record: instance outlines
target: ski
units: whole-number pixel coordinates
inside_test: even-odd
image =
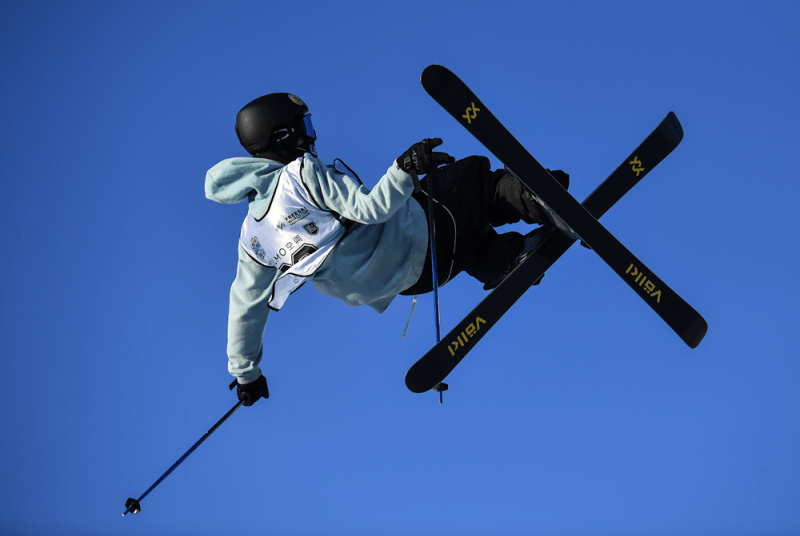
[[[591,213],[581,206],[511,134],[466,85],[455,74],[440,65],[431,65],[422,72],[422,83],[427,92],[502,162],[524,181],[529,188],[579,235],[624,282],[631,288],[693,349],[699,344],[707,331],[707,325],[703,317],[637,258],[593,217]],[[643,170],[650,164],[643,161],[632,164]]]
[[[568,250],[576,240],[559,232],[552,234],[521,264],[516,267],[501,284],[488,295],[443,338],[410,368],[405,379],[407,387],[412,391],[419,393],[429,390],[445,378],[489,330],[538,278]],[[600,218],[656,166],[678,146],[683,136],[683,130],[675,114],[670,112],[649,136],[581,203],[596,218]],[[636,161],[648,162],[647,168],[637,171],[639,164],[632,164]]]
[[[501,284],[488,295],[436,345],[414,364],[406,374],[406,385],[411,391],[419,393],[429,390],[446,378],[458,364],[486,333],[538,278],[563,255],[576,240],[557,231],[550,235],[524,262],[517,266]],[[670,112],[658,126],[581,204],[597,219],[605,213],[678,146],[683,136],[683,130],[675,114]]]

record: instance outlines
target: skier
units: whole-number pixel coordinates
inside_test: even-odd
[[[540,232],[548,222],[536,200],[518,180],[502,170],[491,172],[489,159],[475,155],[458,161],[446,153],[433,151],[443,140],[425,138],[398,157],[371,191],[338,159],[329,167],[318,158],[315,143],[317,138],[306,103],[290,93],[273,93],[254,100],[238,111],[235,128],[240,143],[252,157],[229,158],[209,169],[205,182],[206,198],[222,203],[248,202],[248,209],[239,238],[237,275],[231,287],[228,326],[228,371],[237,378],[237,396],[247,407],[270,394],[260,366],[263,353],[263,334],[270,309],[279,310],[291,293],[310,280],[320,293],[340,299],[350,306],[368,305],[381,314],[398,294],[413,295],[432,291],[432,263],[428,241],[427,206],[428,177],[433,177],[438,277],[440,287],[463,271],[484,283],[484,289],[494,288],[525,255],[535,233]],[[498,234],[493,227],[520,221],[530,224],[546,224],[525,235],[514,232]],[[550,173],[567,189],[570,175],[557,170]]]

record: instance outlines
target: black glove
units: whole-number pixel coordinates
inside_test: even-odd
[[[433,171],[440,165],[455,162],[455,158],[444,152],[433,152],[432,149],[442,144],[442,140],[438,138],[431,139],[427,138],[412,146],[396,160],[399,168],[413,176],[415,187],[415,192],[419,192],[421,188],[418,177],[418,175],[429,173]]]
[[[237,391],[238,400],[244,400],[243,406],[251,406],[260,398],[268,399],[269,397],[268,385],[265,377],[262,374],[258,379],[253,382],[245,384],[239,384],[238,381],[235,382]]]

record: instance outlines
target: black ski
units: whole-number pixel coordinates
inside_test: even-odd
[[[437,344],[432,348],[409,369],[405,379],[407,387],[414,392],[423,392],[432,388],[446,377],[489,330],[537,279],[571,247],[575,240],[561,233],[553,233],[495,289],[488,295]],[[682,127],[674,113],[670,112],[658,126],[582,203],[597,219],[603,215],[659,163],[675,149],[683,137]],[[648,167],[641,169],[641,162],[646,162]]]
[[[707,323],[696,311],[652,272],[593,217],[591,213],[581,206],[511,134],[463,82],[454,74],[442,66],[433,65],[426,68],[422,75],[422,83],[428,93],[468,130],[502,162],[524,181],[527,186],[580,236],[690,347],[695,348],[700,343],[707,330]],[[636,166],[642,168],[647,166],[646,161]]]
[[[429,390],[444,379],[488,331],[531,285],[537,279],[576,241],[561,233],[554,233],[546,239],[538,249],[520,265],[493,291],[437,344],[410,368],[406,375],[406,385],[412,392],[423,392]],[[683,131],[675,115],[671,112],[661,123],[583,203],[583,207],[595,218],[599,218],[677,146],[683,137]],[[475,119],[475,115],[469,113],[471,121]]]

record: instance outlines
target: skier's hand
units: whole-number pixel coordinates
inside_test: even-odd
[[[266,399],[269,398],[269,394],[267,382],[265,377],[262,374],[258,379],[250,383],[244,384],[240,384],[236,382],[237,394],[238,400],[244,400],[243,406],[252,406],[258,399],[262,398]]]
[[[442,144],[442,139],[436,138],[431,139],[427,138],[412,146],[396,160],[398,167],[410,174],[414,177],[415,185],[415,192],[418,192],[420,188],[418,179],[418,175],[426,174],[432,172],[440,165],[455,162],[455,158],[444,152],[433,152],[432,149]]]

